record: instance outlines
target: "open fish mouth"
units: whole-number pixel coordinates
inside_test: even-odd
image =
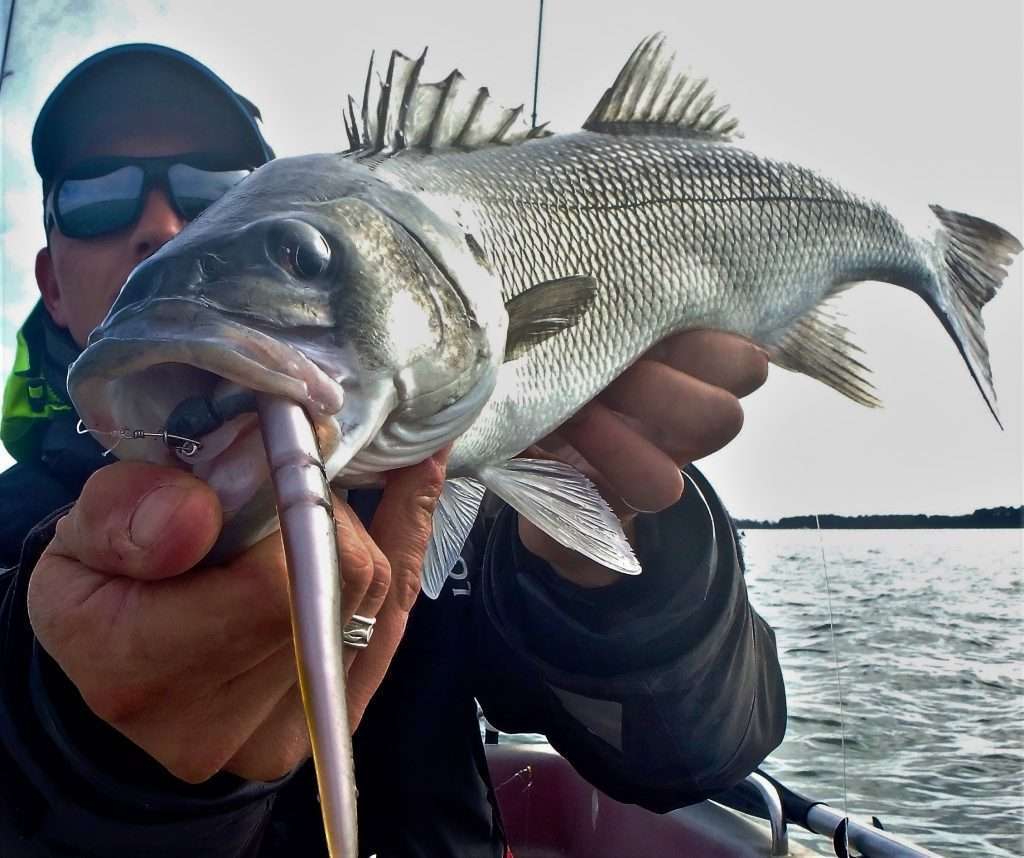
[[[266,481],[268,474],[255,406],[255,393],[270,393],[300,403],[313,422],[325,458],[339,445],[338,424],[334,417],[341,411],[344,398],[341,384],[293,346],[188,301],[162,301],[157,314],[165,318],[155,321],[152,305],[126,309],[107,321],[69,371],[69,392],[85,428],[120,458],[189,468],[218,492],[226,517],[240,510]],[[200,446],[192,455],[149,434],[175,431],[169,422],[181,404],[198,398],[212,403],[232,401],[232,413],[198,437],[187,436]],[[147,433],[146,437],[130,437],[137,429]]]

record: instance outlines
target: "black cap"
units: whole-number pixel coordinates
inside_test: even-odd
[[[112,47],[87,58],[68,73],[46,100],[36,121],[32,136],[32,148],[35,165],[47,192],[71,147],[80,141],[87,128],[102,128],[107,121],[130,119],[134,115],[152,115],[175,109],[199,121],[216,136],[228,153],[239,155],[240,166],[256,167],[273,158],[274,152],[263,137],[257,121],[261,117],[258,108],[233,90],[209,68],[185,53],[157,44],[136,43]]]

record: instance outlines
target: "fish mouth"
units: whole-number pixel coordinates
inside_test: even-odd
[[[338,424],[333,417],[341,411],[344,398],[341,384],[294,346],[191,301],[163,300],[121,310],[96,332],[89,345],[71,367],[68,380],[70,395],[84,427],[119,457],[188,469],[211,485],[220,498],[226,519],[239,512],[269,479],[255,403],[258,392],[285,397],[301,405],[313,423],[325,459],[339,445]],[[129,437],[135,431],[158,434],[169,430],[168,419],[182,403],[197,396],[212,402],[230,397],[243,404],[232,417],[199,438],[188,438],[201,446],[194,452],[159,437]]]

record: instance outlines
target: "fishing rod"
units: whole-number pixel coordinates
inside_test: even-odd
[[[16,0],[11,0],[6,24],[4,41],[2,55],[0,59],[0,89],[1,91],[5,80],[12,72],[7,71],[7,62],[9,51],[9,47],[15,11]]]
[[[544,0],[539,0],[539,8],[536,47],[533,99],[532,118],[532,127],[537,128],[537,114],[539,83],[539,74],[541,54],[542,33],[544,10]]]
[[[868,858],[939,858],[936,853],[908,842],[884,829],[875,816],[870,824],[853,819],[824,802],[804,795],[788,787],[782,782],[759,768],[755,771],[774,788],[778,795],[786,822],[797,825],[808,831],[829,838],[837,855],[851,855],[850,846]],[[754,782],[749,778],[714,799],[717,803],[760,818],[770,818],[763,793],[755,787]]]

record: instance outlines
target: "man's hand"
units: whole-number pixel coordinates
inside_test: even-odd
[[[196,568],[219,534],[222,510],[214,493],[204,483],[180,471],[121,461],[94,473],[72,511],[58,523],[55,537],[34,568],[29,591],[29,615],[38,639],[80,691],[88,707],[184,781],[199,783],[224,770],[255,781],[282,777],[311,754],[297,680],[289,617],[286,567],[279,533],[272,534],[225,566]],[[443,483],[444,455],[391,475],[369,534],[347,504],[335,504],[344,581],[343,622],[356,612],[379,619],[369,648],[345,653],[349,679],[348,703],[353,730],[394,655],[419,588],[420,566],[430,532],[432,512]]]
[[[540,446],[590,476],[621,519],[628,536],[632,536],[631,521],[638,512],[659,512],[680,499],[684,486],[680,468],[725,446],[740,432],[744,416],[738,399],[756,390],[767,378],[768,358],[762,350],[742,338],[718,332],[694,331],[668,338],[646,354]],[[621,579],[619,575],[560,545],[521,517],[520,536],[528,550],[548,561],[563,576],[582,586],[602,586]]]

